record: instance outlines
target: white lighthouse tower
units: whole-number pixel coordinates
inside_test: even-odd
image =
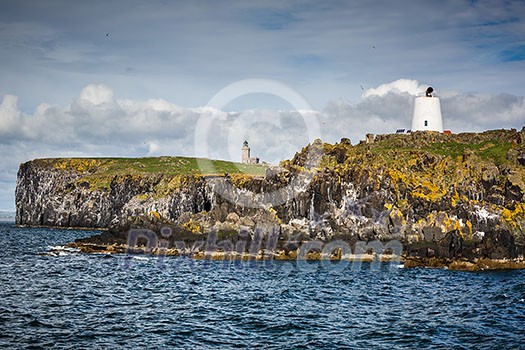
[[[443,125],[439,98],[432,95],[434,90],[430,86],[426,91],[425,96],[420,96],[415,99],[411,131],[430,131],[443,132]]]

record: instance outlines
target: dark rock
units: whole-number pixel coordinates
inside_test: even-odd
[[[425,241],[434,241],[436,242],[443,238],[443,233],[441,229],[437,227],[433,226],[424,226],[422,232],[423,230],[423,236]]]
[[[493,164],[491,164],[483,168],[482,173],[482,181],[485,188],[489,188],[496,183],[496,180],[499,174],[499,170],[498,167]]]
[[[486,232],[481,242],[480,247],[481,256],[493,259],[497,259],[514,258],[517,256],[514,236],[506,229],[501,229],[494,231]]]
[[[524,200],[525,190],[525,183],[523,178],[518,172],[511,171],[507,177],[507,181],[505,185],[506,193],[506,197],[514,201],[518,201],[520,202]]]
[[[522,143],[522,145],[518,151],[517,152],[517,161],[520,165],[525,166],[525,143]]]

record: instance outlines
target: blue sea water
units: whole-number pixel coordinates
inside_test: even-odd
[[[221,348],[380,349],[417,349],[424,348],[447,349],[525,349],[525,271],[511,271],[472,273],[432,269],[403,269],[398,266],[384,265],[377,269],[366,263],[360,267],[314,263],[304,266],[286,262],[239,262],[197,261],[180,257],[165,258],[92,255],[68,253],[58,256],[41,255],[53,247],[94,233],[86,231],[16,228],[12,224],[0,223],[0,348],[68,348],[83,349],[106,348],[183,348],[196,349]]]

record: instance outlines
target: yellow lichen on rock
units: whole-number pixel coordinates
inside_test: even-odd
[[[408,182],[407,177],[405,173],[394,168],[390,168],[388,171],[388,174],[392,180],[392,184],[393,188],[397,191],[399,187],[398,185],[399,183],[400,182],[405,185],[409,183]]]
[[[139,194],[135,196],[136,199],[142,202],[147,200],[151,197],[146,193],[141,193],[143,194]]]
[[[243,188],[246,184],[246,183],[250,182],[253,178],[253,176],[246,174],[234,174],[230,175],[232,182],[235,186],[239,188]]]
[[[461,200],[461,197],[460,197],[458,192],[454,188],[454,193],[451,197],[451,203],[452,207],[456,207]]]
[[[275,219],[279,224],[280,225],[282,225],[282,221],[279,217],[277,211],[272,207],[270,207],[269,211],[272,216],[273,214],[273,216]]]
[[[503,218],[505,222],[513,228],[515,228],[518,226],[518,222],[521,221],[525,220],[525,204],[523,203],[517,203],[513,211],[507,208],[503,208],[501,213],[501,217]]]
[[[446,191],[442,189],[431,181],[425,178],[418,187],[417,185],[412,192],[412,197],[420,198],[432,202],[434,202],[442,198],[446,195]]]
[[[191,219],[182,225],[182,226],[186,229],[190,231],[195,234],[201,234],[203,231],[203,229],[200,223],[192,219]]]
[[[74,170],[79,172],[83,172],[91,170],[101,165],[101,161],[97,159],[79,158],[70,158],[66,159],[60,159],[56,161],[53,165],[55,169],[62,170]]]
[[[471,238],[473,233],[473,226],[471,222],[472,221],[466,220],[465,226],[468,228],[468,238]]]

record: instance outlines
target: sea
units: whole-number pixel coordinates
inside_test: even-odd
[[[525,349],[525,271],[465,272],[423,268],[405,269],[398,263],[367,264],[309,263],[262,261],[218,261],[196,260],[185,257],[160,257],[137,255],[85,255],[64,247],[68,242],[96,233],[87,231],[15,227],[13,223],[0,223],[0,348],[19,349],[235,349],[244,348],[275,349]]]

